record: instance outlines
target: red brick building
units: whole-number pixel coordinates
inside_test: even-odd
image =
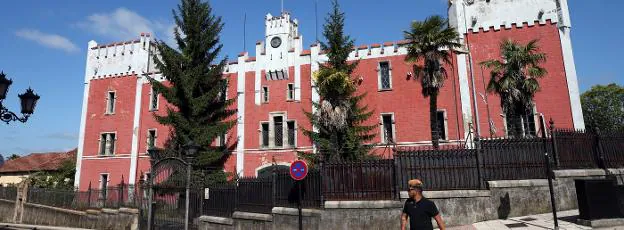
[[[481,136],[504,136],[506,132],[504,116],[497,96],[486,92],[484,88],[489,78],[489,71],[478,66],[481,61],[500,57],[499,44],[502,39],[510,38],[525,43],[532,39],[540,39],[541,51],[548,55],[548,61],[542,65],[548,70],[548,75],[539,81],[543,89],[537,94],[534,111],[524,117],[526,134],[530,134],[540,131],[538,119],[554,119],[559,127],[584,128],[569,32],[570,26],[566,0],[533,0],[529,3],[522,1],[451,0],[449,4],[449,18],[452,26],[457,29],[465,46],[465,51],[454,55],[451,64],[444,65],[449,75],[446,83],[439,96],[438,115],[441,125],[443,144],[469,141],[477,133]],[[244,52],[227,65],[224,75],[229,81],[227,98],[236,98],[237,124],[225,137],[225,144],[231,145],[232,153],[224,168],[228,171],[252,177],[273,162],[285,165],[296,159],[296,151],[314,151],[313,143],[303,134],[302,129],[312,129],[303,111],[313,111],[312,102],[320,101],[311,76],[327,58],[318,45],[304,47],[297,20],[286,12],[278,16],[266,15],[266,36],[256,44],[254,57]],[[85,84],[76,179],[76,185],[83,189],[90,183],[103,185],[120,183],[122,176],[132,185],[150,169],[146,149],[151,145],[163,146],[170,129],[155,122],[152,114],[164,114],[167,103],[158,95],[153,93],[145,75],[164,81],[147,54],[154,51],[148,34],[142,34],[137,40],[106,45],[89,42],[85,78]],[[352,76],[360,79],[358,91],[369,93],[364,101],[375,113],[367,123],[379,126],[377,137],[373,141],[375,154],[390,155],[389,145],[405,146],[430,144],[428,100],[422,96],[420,84],[412,79],[411,64],[404,61],[406,51],[403,40],[356,46],[348,59],[361,61]]]

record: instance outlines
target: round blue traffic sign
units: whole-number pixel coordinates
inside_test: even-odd
[[[303,161],[299,160],[295,160],[290,166],[290,173],[291,177],[295,180],[302,180],[307,176],[308,170],[307,164]]]

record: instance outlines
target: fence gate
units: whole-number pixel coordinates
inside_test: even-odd
[[[189,214],[188,206],[190,182],[190,165],[186,162],[178,158],[165,158],[155,163],[152,167],[149,183],[149,189],[150,187],[147,217],[147,229],[196,229],[197,227]]]

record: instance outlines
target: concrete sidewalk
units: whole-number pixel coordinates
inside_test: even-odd
[[[554,223],[552,213],[546,213],[544,214],[540,214],[520,217],[516,217],[503,220],[494,220],[475,223],[470,225],[447,228],[450,230],[497,230],[499,229],[528,230],[526,229],[535,230],[554,229]],[[572,210],[568,211],[562,211],[557,213],[558,219],[559,229],[572,230],[599,229],[620,230],[624,230],[624,226],[601,228],[593,228],[576,224],[576,221],[578,217],[578,210]]]

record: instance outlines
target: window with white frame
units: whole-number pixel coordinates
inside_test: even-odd
[[[225,133],[218,135],[215,141],[216,145],[217,146],[222,147],[220,146],[225,146],[226,138],[226,133]]]
[[[157,139],[156,130],[154,129],[150,129],[149,131],[148,129],[147,141],[147,145],[148,149],[154,147],[155,147],[156,143],[156,137]]]
[[[394,115],[392,114],[382,114],[381,117],[382,139],[382,143],[395,143],[395,132],[394,119]]]
[[[287,86],[287,100],[294,100],[295,96],[294,97],[295,92],[294,88],[294,84],[290,83]]]
[[[107,99],[106,114],[114,114],[115,110],[116,92],[114,91],[111,91],[107,92]]]
[[[274,146],[277,147],[283,147],[284,145],[284,143],[283,138],[284,140],[283,131],[283,125],[284,117],[282,116],[274,116],[273,119]]]
[[[535,116],[537,114],[535,105],[533,108],[520,115],[512,115],[512,113],[508,111],[505,115],[505,124],[507,135],[533,136],[537,136],[537,128]]]
[[[151,111],[158,110],[159,104],[159,95],[157,91],[156,91],[154,87],[151,88],[150,97],[150,105],[149,110]]]
[[[446,111],[440,110],[436,112],[436,117],[438,133],[438,138],[441,140],[447,140],[448,136],[447,131],[447,122]]]
[[[268,86],[264,86],[263,85],[261,94],[262,102],[264,103],[268,103],[269,101],[269,90]]]
[[[100,188],[102,191],[106,191],[108,187],[109,179],[109,174],[107,173],[103,173],[101,174],[100,175]]]
[[[99,140],[100,144],[99,155],[107,156],[115,154],[115,150],[116,134],[112,132],[110,133],[102,133]]]
[[[288,145],[291,147],[295,147],[296,145],[296,126],[295,121],[291,120],[292,121],[287,121],[287,123]]]
[[[379,62],[378,71],[379,86],[378,87],[379,90],[387,90],[391,89],[392,85],[391,74],[391,70],[390,63],[387,61],[382,61],[384,62]]]
[[[264,122],[262,123],[261,124],[261,147],[265,147],[263,148],[269,147],[269,122]]]

